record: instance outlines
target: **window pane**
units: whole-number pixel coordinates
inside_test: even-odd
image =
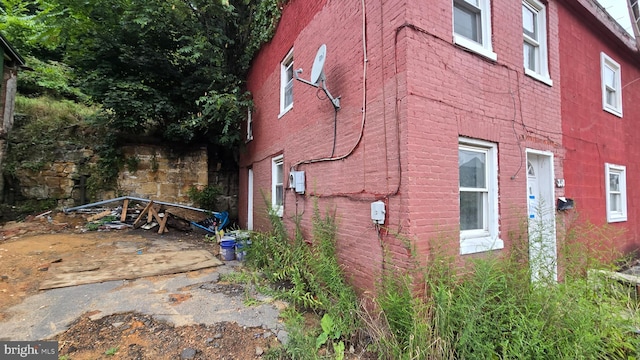
[[[454,5],[454,29],[455,33],[477,42],[480,43],[482,42],[481,33],[479,28],[480,24],[479,13],[470,10],[466,8],[462,8],[457,5]]]
[[[288,63],[290,64],[287,64],[286,74],[286,78],[287,82],[293,80],[293,63]]]
[[[609,187],[610,191],[620,192],[620,175],[618,174],[610,173],[609,176]]]
[[[474,192],[460,192],[460,229],[465,230],[484,229],[483,213],[485,196],[484,193]]]
[[[533,11],[526,6],[522,6],[523,18],[523,30],[525,34],[538,41],[537,17],[537,13]]]
[[[486,188],[486,183],[485,175],[486,173],[486,153],[464,150],[459,150],[459,169],[460,187],[477,188]]]
[[[606,89],[606,103],[611,106],[613,107],[617,107],[617,100],[615,91],[608,89]]]
[[[284,103],[285,107],[289,106],[293,101],[293,81],[291,80],[285,87],[285,98]]]
[[[621,212],[621,195],[619,194],[610,194],[610,211],[615,212]]]
[[[276,185],[275,187],[276,191],[275,198],[275,204],[278,206],[282,206],[283,202],[283,186],[282,184],[280,185]]]
[[[276,165],[276,184],[283,184],[283,163],[279,163],[277,164]]]
[[[533,71],[537,71],[536,53],[538,48],[526,42],[524,44],[524,67]]]
[[[604,66],[604,76],[605,84],[611,88],[615,89],[616,87],[615,75],[615,71],[607,66]]]

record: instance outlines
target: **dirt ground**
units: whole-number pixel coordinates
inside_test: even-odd
[[[280,345],[277,338],[271,331],[260,328],[245,328],[233,323],[219,323],[213,326],[196,325],[176,327],[141,314],[127,313],[108,316],[95,320],[90,319],[91,314],[85,314],[74,322],[69,329],[54,339],[59,341],[60,355],[72,360],[92,359],[258,359],[272,347]],[[160,236],[155,231],[133,230],[115,230],[100,232],[86,232],[83,225],[87,222],[82,215],[67,215],[60,213],[51,217],[31,218],[19,223],[8,223],[0,228],[0,320],[9,320],[11,315],[6,311],[10,306],[20,303],[27,297],[38,292],[39,284],[51,263],[64,259],[68,261],[81,258],[107,256],[114,251],[116,241],[138,242],[143,246],[156,236],[205,245],[204,236],[175,230]],[[233,286],[227,286],[223,291],[234,291]],[[175,298],[176,303],[189,299]]]

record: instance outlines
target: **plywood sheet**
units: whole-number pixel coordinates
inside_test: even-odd
[[[189,250],[185,251],[150,253],[137,255],[133,254],[116,254],[112,257],[100,259],[84,259],[80,261],[61,262],[51,265],[48,271],[48,276],[40,285],[41,290],[57,288],[116,280],[133,279],[150,276],[173,274],[222,265],[221,261],[214,257],[208,250]]]

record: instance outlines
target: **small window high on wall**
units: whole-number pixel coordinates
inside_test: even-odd
[[[607,111],[619,117],[622,117],[622,98],[621,75],[621,69],[619,64],[611,58],[605,54],[601,52],[601,74],[602,96],[603,110]]]
[[[284,59],[281,64],[281,74],[280,97],[280,112],[279,116],[283,116],[287,112],[293,107],[293,85],[294,79],[293,70],[293,49],[291,49]]]

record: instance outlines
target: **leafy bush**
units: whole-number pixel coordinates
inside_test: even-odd
[[[217,198],[221,193],[220,187],[212,185],[206,185],[203,189],[199,189],[195,186],[190,187],[187,192],[188,197],[198,206],[203,209],[212,210],[216,209],[217,203]]]

